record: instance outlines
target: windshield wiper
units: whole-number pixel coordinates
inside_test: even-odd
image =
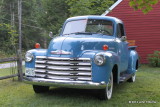
[[[62,35],[66,35],[77,34],[85,34],[92,35],[92,33],[90,32],[73,32],[75,33],[64,34]]]
[[[92,34],[96,34],[105,35],[103,33],[92,32]]]
[[[92,32],[77,32],[74,34],[85,34],[92,35]]]

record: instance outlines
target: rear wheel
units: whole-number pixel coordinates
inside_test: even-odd
[[[107,100],[111,99],[112,95],[113,87],[113,76],[112,72],[111,72],[109,80],[105,89],[100,90],[100,99],[103,100]]]
[[[129,80],[128,78],[128,82],[135,82],[136,78],[136,74],[135,72]]]
[[[33,85],[33,89],[35,93],[43,93],[49,91],[49,86],[43,86]]]
[[[135,82],[136,78],[136,73],[138,69],[138,61],[137,59],[136,66],[135,65],[136,72],[132,75],[133,76],[126,81],[130,82]]]

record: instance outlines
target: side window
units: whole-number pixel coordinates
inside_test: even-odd
[[[118,24],[117,29],[117,37],[122,38],[120,37],[125,36],[124,33],[124,29],[122,24]]]

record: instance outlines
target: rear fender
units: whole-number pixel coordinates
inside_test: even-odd
[[[129,62],[128,66],[127,73],[132,74],[136,72],[136,69],[137,65],[136,65],[138,62],[138,57],[139,59],[138,54],[135,50],[130,50],[129,53]]]

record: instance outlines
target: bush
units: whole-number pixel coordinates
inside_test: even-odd
[[[160,67],[160,51],[154,51],[154,53],[153,54],[149,54],[148,57],[149,64],[154,67]]]

